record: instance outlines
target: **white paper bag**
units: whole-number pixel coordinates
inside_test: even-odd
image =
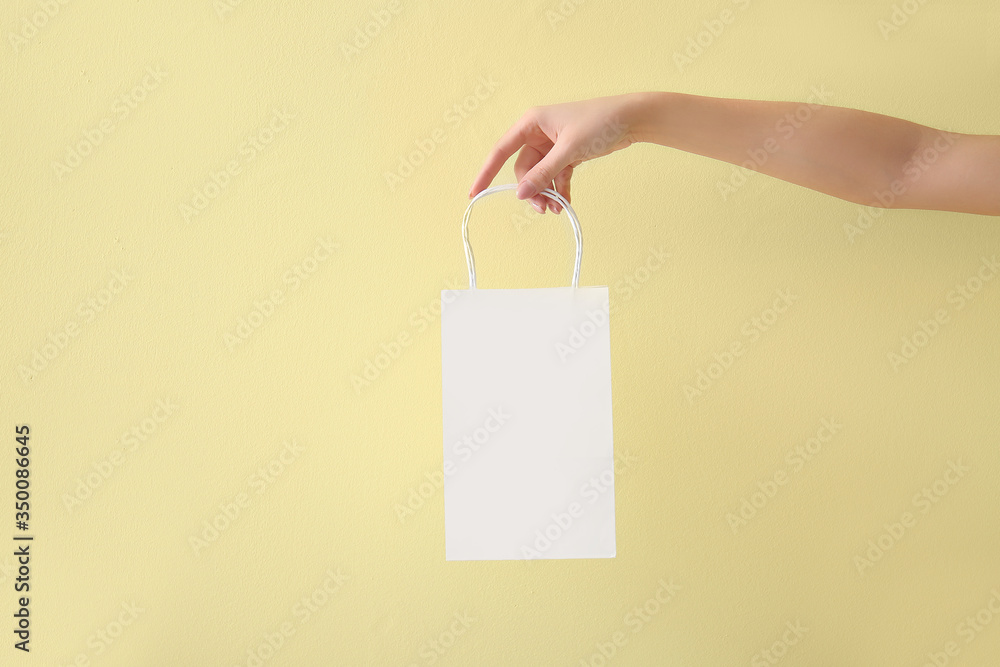
[[[465,213],[463,236],[469,273],[469,289],[442,291],[442,360],[446,560],[501,560],[577,558],[610,558],[616,555],[609,312],[608,287],[578,287],[583,239],[576,215],[567,201],[552,189],[543,193],[563,205],[576,236],[576,260],[571,287],[535,289],[476,289],[474,257],[468,240],[468,222],[472,207],[482,196],[517,187],[513,183],[486,189],[473,199]]]

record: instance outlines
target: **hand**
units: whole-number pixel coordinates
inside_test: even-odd
[[[573,169],[584,161],[603,156],[624,148],[635,142],[634,126],[641,103],[641,94],[630,94],[531,108],[503,136],[495,145],[474,182],[469,194],[470,198],[489,186],[507,159],[520,148],[514,168],[518,184],[517,199],[529,199],[536,211],[543,214],[547,208],[558,214],[562,207],[539,192],[552,187],[570,202],[570,185]]]

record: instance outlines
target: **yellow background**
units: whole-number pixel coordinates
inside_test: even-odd
[[[246,0],[224,10],[210,0],[164,3],[16,1],[3,4],[2,109],[2,426],[8,444],[0,460],[1,534],[13,534],[14,426],[32,427],[32,653],[13,650],[13,541],[0,549],[5,665],[253,665],[247,651],[267,654],[266,665],[921,665],[955,641],[948,665],[994,666],[1000,653],[1000,617],[969,636],[965,618],[985,608],[1000,583],[997,396],[1000,280],[992,280],[959,309],[948,295],[1000,249],[997,219],[940,212],[890,211],[852,237],[861,207],[756,174],[724,200],[717,185],[735,174],[731,165],[654,146],[639,146],[578,168],[572,193],[586,239],[581,284],[611,287],[615,451],[629,460],[616,477],[618,558],[592,561],[444,562],[442,491],[423,485],[441,467],[440,328],[432,310],[441,290],[467,284],[459,227],[470,183],[492,143],[529,106],[639,90],[669,90],[727,97],[802,101],[824,86],[832,104],[867,109],[958,132],[1000,134],[998,12],[993,1],[909,3],[916,11],[899,30],[883,35],[893,4],[770,2],[518,2],[280,3]],[[566,217],[539,216],[508,192],[478,204],[473,229],[481,287],[554,286],[569,280],[573,244]],[[771,305],[780,289],[798,299],[693,401],[683,391]],[[909,362],[894,368],[889,359],[940,308],[950,317]],[[825,417],[843,426],[797,473],[785,457],[815,434]],[[951,460],[969,469],[925,514],[913,498],[945,474]],[[371,384],[355,391],[352,379],[403,333],[409,342]],[[68,174],[53,167],[107,120],[112,130]],[[440,140],[399,183],[385,177],[435,135]],[[224,184],[195,217],[182,211],[216,174]],[[806,631],[775,664],[759,653],[782,642],[797,621]],[[762,506],[735,531],[727,518],[746,499]],[[229,339],[258,306],[269,313],[237,343]],[[674,60],[698,35],[707,46],[684,68]],[[272,656],[260,646],[284,624],[293,631]],[[752,495],[780,470],[789,476],[769,499]],[[883,535],[908,510],[917,522],[896,540]],[[867,569],[857,563],[880,537],[889,550]],[[45,4],[53,14],[28,38],[16,39]],[[650,604],[662,581],[681,587],[668,604]],[[735,17],[717,37],[704,32],[726,7]],[[212,520],[225,528],[199,549],[191,544]],[[657,271],[642,271],[654,247],[670,254]],[[428,498],[403,519],[398,508],[422,490]],[[243,493],[246,501],[229,522],[217,517]],[[264,483],[255,471],[270,464],[281,473]],[[367,43],[356,37],[384,10]],[[323,600],[305,619],[301,599]],[[146,78],[141,101],[121,107]],[[638,624],[634,607],[657,609]],[[257,306],[280,289],[280,304]],[[509,164],[495,182],[514,180]]]

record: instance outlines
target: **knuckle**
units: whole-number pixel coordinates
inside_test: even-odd
[[[551,171],[547,165],[537,165],[532,174],[536,183],[546,183],[552,180]]]
[[[545,107],[541,106],[533,106],[526,110],[520,119],[522,124],[526,127],[537,126],[541,123],[545,115]]]

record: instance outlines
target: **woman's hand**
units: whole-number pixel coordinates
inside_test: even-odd
[[[603,156],[628,146],[636,141],[635,128],[642,108],[643,94],[637,93],[531,108],[497,142],[473,183],[469,196],[473,196],[488,187],[508,158],[520,149],[515,165],[515,174],[519,184],[517,199],[529,199],[538,213],[544,213],[547,207],[555,213],[561,212],[561,205],[538,193],[547,188],[553,188],[570,202],[570,182],[574,168],[584,161]]]

